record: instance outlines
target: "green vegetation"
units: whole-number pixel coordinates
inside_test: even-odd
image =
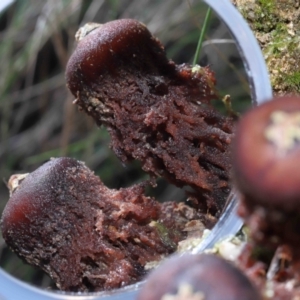
[[[299,44],[300,40],[298,33],[300,29],[300,21],[295,11],[295,0],[284,0],[280,1],[272,0],[260,0],[250,1],[236,0],[236,5],[243,15],[247,20],[254,31],[257,38],[262,48],[270,73],[273,89],[276,94],[295,93],[299,92],[298,79],[298,70],[300,54]]]
[[[274,0],[259,0],[255,14],[257,17],[254,24],[254,28],[257,30],[262,31],[269,31],[273,29],[276,25],[277,19],[278,21],[276,14],[274,14],[275,7]]]
[[[299,93],[300,91],[300,71],[295,71],[294,73],[286,75],[285,80],[286,82],[291,88]]]
[[[202,48],[203,41],[207,30],[208,24],[211,14],[211,8],[208,8],[202,27],[199,38],[196,50],[194,57],[193,64],[195,66],[199,60],[200,52]]]

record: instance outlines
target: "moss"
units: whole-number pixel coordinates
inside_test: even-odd
[[[263,53],[270,71],[272,85],[275,92],[282,93],[292,93],[299,92],[299,85],[300,73],[298,70],[299,61],[299,57],[300,53],[298,45],[299,45],[299,40],[298,36],[292,36],[289,32],[289,27],[285,24],[279,23],[274,31],[270,35],[270,42],[263,47]]]
[[[275,8],[275,4],[274,0],[258,0],[258,4],[262,10],[266,12],[267,13],[273,13]]]
[[[264,31],[269,31],[274,29],[278,20],[278,18],[275,13],[275,7],[274,0],[258,0],[258,1],[255,12],[256,19],[254,23],[254,28],[255,30]]]
[[[275,28],[278,22],[278,18],[276,9],[277,9],[276,5],[275,0],[231,0],[236,5],[243,16],[249,23],[254,31],[269,32]]]
[[[267,60],[273,54],[276,58],[277,56],[282,54],[282,51],[286,50],[286,46],[291,42],[287,40],[287,29],[285,24],[278,23],[275,28],[270,34],[270,42],[264,47],[263,51],[266,58]]]
[[[299,46],[300,40],[299,34],[300,30],[300,6],[295,6],[295,0],[232,0],[237,7],[248,22],[254,33],[262,49],[270,74],[272,86],[275,94],[295,93],[299,92],[299,80],[300,50]]]
[[[287,74],[284,79],[287,84],[294,90],[297,92],[300,92],[300,71],[297,71],[291,74]]]

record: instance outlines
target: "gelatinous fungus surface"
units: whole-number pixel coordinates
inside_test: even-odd
[[[7,243],[18,255],[29,263],[40,267],[52,277],[60,289],[70,291],[96,291],[115,288],[138,281],[145,275],[145,265],[150,262],[160,260],[165,256],[175,251],[178,242],[186,237],[184,229],[186,223],[194,219],[199,219],[199,213],[183,204],[169,203],[160,204],[152,198],[143,195],[144,184],[118,190],[112,190],[105,187],[99,178],[82,163],[70,158],[58,158],[49,161],[35,171],[27,175],[13,192],[6,206],[2,216],[1,225],[3,236]]]
[[[179,300],[183,299],[190,300],[216,300],[220,299],[225,300],[258,300],[262,298],[259,293],[245,275],[237,268],[230,263],[214,255],[204,254],[196,255],[186,254],[182,256],[174,256],[163,263],[149,275],[144,286],[140,291],[137,299],[142,300],[154,300],[158,299],[167,300]]]
[[[160,42],[152,36],[145,26],[136,20],[125,19],[113,21],[102,25],[81,38],[67,65],[66,78],[68,87],[76,98],[75,103],[88,114],[92,116],[98,125],[104,124],[108,129],[111,136],[111,147],[120,159],[125,162],[135,159],[141,161],[143,169],[154,177],[164,177],[170,182],[180,187],[189,186],[194,190],[189,194],[191,202],[194,206],[215,215],[219,214],[229,193],[230,147],[233,131],[233,119],[223,116],[212,107],[211,100],[218,98],[214,88],[215,84],[214,74],[208,68],[194,67],[186,64],[178,65],[167,59],[164,49]]]

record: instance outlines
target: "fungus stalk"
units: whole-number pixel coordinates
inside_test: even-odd
[[[219,217],[230,189],[229,178],[230,167],[230,144],[233,134],[233,118],[223,116],[211,106],[211,100],[218,98],[215,88],[215,78],[209,67],[191,66],[187,64],[178,65],[167,59],[163,46],[148,30],[144,24],[128,19],[109,22],[100,26],[81,38],[68,63],[66,73],[67,86],[77,99],[73,102],[94,119],[98,125],[106,125],[111,136],[111,147],[122,162],[138,160],[142,163],[142,168],[153,177],[162,177],[179,187],[189,186],[192,190],[189,194],[190,205]]]
[[[276,98],[257,107],[246,113],[241,119],[237,127],[233,148],[233,166],[234,182],[241,195],[238,212],[248,228],[250,239],[243,250],[239,261],[241,266],[244,270],[260,288],[264,290],[270,299],[296,299],[300,294],[299,286],[300,280],[300,264],[299,247],[300,235],[299,231],[300,223],[300,171],[298,166],[300,157],[300,98],[295,96],[287,96]]]
[[[100,179],[82,163],[70,158],[53,159],[25,177],[12,194],[3,212],[1,223],[1,227],[4,239],[13,251],[27,262],[42,269],[51,276],[59,289],[67,291],[98,291],[111,289],[134,283],[142,279],[146,273],[145,266],[151,262],[158,261],[176,250],[177,244],[187,236],[185,226],[193,220],[202,218],[197,212],[181,203],[168,202],[161,204],[154,199],[143,194],[145,184],[136,185],[127,189],[111,190],[104,186]]]

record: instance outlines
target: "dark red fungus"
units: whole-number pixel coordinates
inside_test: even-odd
[[[257,300],[262,299],[259,293],[250,282],[244,274],[230,263],[214,255],[204,254],[196,255],[186,254],[182,256],[174,256],[163,263],[155,270],[150,273],[146,281],[137,298],[139,300],[179,300],[183,299],[190,300],[242,300]]]
[[[244,219],[252,237],[256,242],[274,249],[281,244],[288,244],[297,248],[300,240],[299,230],[300,226],[300,170],[299,166],[300,152],[300,97],[285,96],[273,100],[253,109],[243,116],[238,126],[233,149],[233,165],[234,179],[237,187],[242,195],[239,213]]]
[[[144,188],[143,184],[120,190],[112,190],[105,187],[99,178],[82,163],[70,158],[57,158],[48,162],[22,179],[19,186],[15,188],[3,212],[1,223],[1,227],[4,239],[14,252],[29,263],[40,267],[52,277],[60,289],[70,291],[96,291],[115,288],[138,281],[145,275],[145,264],[155,261],[159,261],[163,257],[175,251],[179,241],[185,238],[186,234],[184,230],[186,223],[194,219],[199,219],[199,214],[183,204],[169,203],[160,204],[152,198],[143,195]]]
[[[84,32],[89,30],[82,29],[80,34],[81,38],[67,65],[66,75],[67,85],[76,98],[75,103],[95,120],[98,125],[104,124],[108,129],[111,136],[111,147],[120,159],[125,162],[135,159],[141,161],[143,169],[154,177],[163,177],[179,187],[190,186],[194,191],[189,194],[191,202],[197,207],[216,215],[220,214],[229,191],[230,146],[233,130],[233,119],[223,116],[212,107],[211,100],[218,98],[215,89],[215,77],[208,67],[193,67],[187,64],[177,65],[167,59],[163,46],[148,30],[145,25],[135,20],[126,19],[109,22],[98,27],[85,36]]]

